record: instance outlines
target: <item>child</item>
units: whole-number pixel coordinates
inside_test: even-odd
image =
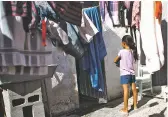
[[[131,36],[127,35],[125,35],[122,39],[122,45],[123,49],[121,50],[120,51],[118,55],[115,59],[114,62],[120,65],[118,65],[120,68],[120,81],[122,85],[124,92],[124,108],[120,111],[128,114],[128,95],[129,89],[128,91],[129,87],[128,89],[129,83],[132,87],[133,95],[133,99],[134,109],[137,109],[137,93],[135,81],[136,81],[135,79],[135,75],[134,64],[136,60],[138,60],[137,50],[134,41],[133,43],[133,38]]]

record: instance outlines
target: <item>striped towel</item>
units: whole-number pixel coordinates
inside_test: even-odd
[[[60,18],[64,20],[69,23],[79,26],[81,26],[82,16],[82,4],[80,2],[70,1],[48,1],[48,2],[52,8],[53,8],[55,12],[59,14]]]

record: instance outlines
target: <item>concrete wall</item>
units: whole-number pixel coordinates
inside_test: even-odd
[[[3,86],[3,90],[2,94],[3,94],[4,105],[7,117],[25,117],[26,114],[29,117],[45,117],[44,109],[44,105],[42,99],[41,85],[41,81],[39,80],[36,81],[31,81],[19,83],[8,84]],[[2,110],[1,111],[2,113]]]
[[[121,41],[121,40],[113,31],[109,30],[103,33],[107,51],[107,55],[104,60],[105,60],[105,72],[106,78],[107,90],[108,100],[110,100],[120,95],[121,93],[121,89],[119,77],[119,71],[118,69],[113,62],[113,60],[116,56],[120,47]]]
[[[45,93],[47,92],[46,96],[48,97],[44,96],[44,100],[46,100],[45,105],[46,110],[48,110],[48,114],[52,115],[56,115],[70,111],[75,109],[79,107],[78,91],[77,84],[77,80],[75,64],[75,60],[72,56],[68,55],[68,56],[64,54],[64,53],[61,49],[59,52],[59,61],[60,59],[59,65],[56,70],[56,73],[52,76],[54,77],[45,79],[45,84],[43,85],[47,87],[43,87],[45,91],[43,92]]]

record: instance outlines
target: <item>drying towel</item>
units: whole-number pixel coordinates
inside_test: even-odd
[[[81,26],[82,14],[82,4],[80,2],[72,1],[48,1],[48,2],[52,8],[53,8],[55,12],[59,14],[60,18],[66,21],[67,22],[71,23],[78,26]]]
[[[39,20],[40,18],[39,28],[41,28],[42,34],[42,45],[46,46],[46,30],[47,32],[46,27],[46,20],[48,19],[52,20],[56,22],[58,22],[58,17],[56,13],[54,11],[50,6],[47,1],[35,1],[35,5],[37,9],[38,13],[39,17],[40,15]]]
[[[146,65],[148,69],[149,72],[152,73],[158,71],[164,64],[164,58],[163,41],[161,31],[161,29],[158,23],[159,23],[158,20],[156,20],[154,12],[154,2],[152,1],[141,1],[141,14],[140,29],[142,40],[142,47],[144,51],[146,58]]]
[[[77,26],[78,30],[79,30],[79,34],[80,34],[83,40],[82,42],[89,43],[93,40],[93,36],[97,34],[98,32],[98,30],[93,23],[89,18],[86,13],[83,12],[83,18],[82,16],[83,20],[82,21],[84,22],[81,22],[85,25],[81,27]]]
[[[91,8],[85,9],[84,11],[88,16],[94,24],[98,30],[99,32],[93,37],[94,39],[90,42],[88,46],[89,46],[88,51],[88,55],[84,56],[82,59],[83,69],[88,71],[90,75],[91,83],[93,88],[97,89],[99,91],[104,91],[104,78],[103,76],[101,62],[107,54],[106,48],[105,45],[102,34],[101,20],[100,16],[99,9],[98,7],[93,7]]]

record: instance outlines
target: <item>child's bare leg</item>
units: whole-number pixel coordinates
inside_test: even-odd
[[[137,93],[136,84],[134,83],[132,83],[132,87],[133,95],[133,99],[134,109],[138,108],[137,107]]]
[[[123,84],[124,96],[124,108],[121,110],[124,112],[128,112],[128,92],[129,94],[128,88],[128,84]]]

